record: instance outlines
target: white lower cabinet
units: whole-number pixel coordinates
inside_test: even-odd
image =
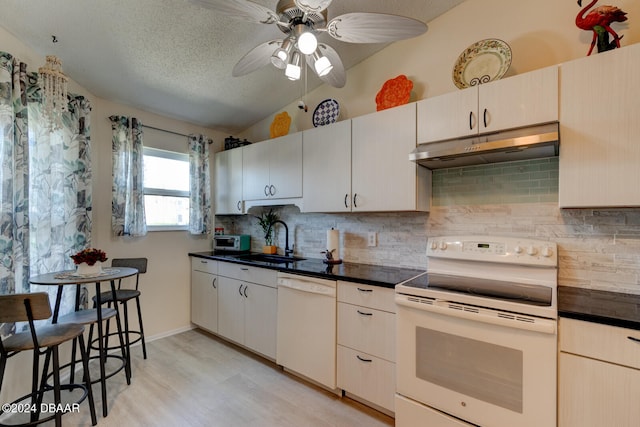
[[[640,425],[640,406],[638,400],[640,393],[640,331],[571,319],[561,318],[559,328],[560,348],[559,365],[559,394],[558,427],[600,427],[604,426],[633,427]]]
[[[217,261],[193,257],[191,261],[192,262],[191,281],[191,321],[198,326],[211,332],[217,333],[218,329],[218,277],[217,275],[218,265]]]
[[[394,413],[395,375],[395,309],[393,289],[339,281],[338,288],[337,385],[346,392],[389,412]]]
[[[274,360],[276,353],[277,294],[277,272],[272,270],[229,263],[220,263],[219,271],[218,304],[218,334],[221,336]]]

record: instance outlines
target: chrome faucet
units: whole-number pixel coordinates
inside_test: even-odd
[[[287,224],[284,221],[280,220],[275,220],[269,227],[266,233],[268,235],[274,223],[281,223],[285,228],[286,235],[285,236],[285,247],[284,254],[285,256],[289,256],[293,255],[293,247],[289,249],[289,232]]]

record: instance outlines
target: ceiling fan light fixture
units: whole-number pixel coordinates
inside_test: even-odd
[[[280,47],[275,50],[271,57],[271,63],[276,67],[280,69],[285,69],[289,60],[290,53],[293,47],[293,43],[291,42],[290,38],[286,38],[282,43]]]
[[[314,53],[316,49],[318,44],[316,36],[309,30],[307,26],[301,24],[301,25],[296,26],[297,40],[297,48],[302,54],[309,55]]]
[[[333,68],[331,61],[325,56],[321,56],[317,51],[313,53],[314,61],[314,67],[316,72],[319,77],[325,76],[330,73]]]
[[[299,80],[301,75],[300,59],[300,55],[298,52],[294,52],[291,57],[291,61],[286,65],[285,73],[286,77],[290,80]]]

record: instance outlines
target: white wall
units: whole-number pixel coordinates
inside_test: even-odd
[[[339,102],[341,109],[340,119],[356,117],[376,111],[375,97],[385,81],[404,73],[414,84],[411,102],[457,90],[452,80],[451,73],[458,56],[470,45],[477,41],[488,38],[502,39],[510,45],[513,55],[512,64],[505,77],[541,68],[585,56],[591,40],[591,33],[577,28],[573,22],[580,9],[575,0],[560,1],[554,0],[467,0],[428,24],[428,31],[420,37],[394,43],[349,70],[345,88],[337,89],[324,85],[309,93],[305,99],[310,111],[305,113],[297,108],[297,101],[274,113],[286,110],[292,118],[291,132],[312,128],[312,111],[323,99],[334,98]],[[622,37],[622,46],[640,42],[640,28],[632,25],[640,19],[640,2],[633,0],[616,0],[605,4],[614,4],[628,13],[628,21],[622,24],[614,23],[613,27]],[[273,120],[272,116],[245,130],[241,136],[251,141],[261,141],[269,138],[269,126]],[[292,83],[291,90],[299,93],[302,83]]]

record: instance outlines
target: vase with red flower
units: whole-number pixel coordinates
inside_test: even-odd
[[[105,252],[99,249],[91,248],[87,248],[71,256],[77,267],[76,273],[83,276],[96,275],[102,273],[102,262],[104,262],[108,259]]]

